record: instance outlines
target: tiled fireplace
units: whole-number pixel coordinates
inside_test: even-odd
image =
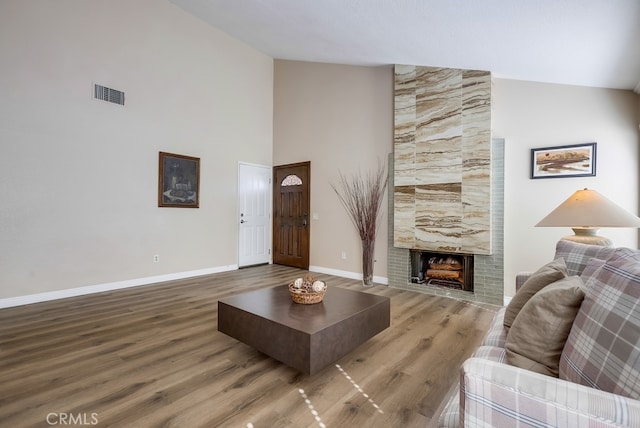
[[[394,71],[394,149],[389,170],[389,256],[388,277],[390,286],[490,303],[503,304],[503,179],[504,141],[491,139],[491,73],[487,71],[443,68],[409,65],[396,65]]]
[[[392,153],[389,162],[389,192],[388,219],[389,223],[388,250],[388,281],[390,287],[415,291],[429,294],[449,296],[466,300],[502,305],[504,298],[504,266],[503,262],[504,222],[504,139],[492,139],[491,144],[491,225],[492,253],[488,255],[473,255],[473,290],[436,284],[428,285],[411,279],[417,275],[412,269],[412,250],[394,247],[393,227],[394,221],[393,190],[394,162]]]

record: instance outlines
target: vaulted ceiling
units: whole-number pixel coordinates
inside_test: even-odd
[[[197,17],[273,58],[306,61],[361,65],[404,64],[487,70],[497,77],[521,80],[633,90],[640,93],[640,0],[296,0],[169,0]]]

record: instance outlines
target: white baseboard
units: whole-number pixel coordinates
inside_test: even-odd
[[[66,298],[133,287],[205,275],[228,271],[238,270],[237,264],[217,267],[155,276],[107,283],[61,290],[0,299],[0,309]]]
[[[310,266],[308,271],[327,274],[346,278],[358,280],[362,280],[362,274],[354,272],[340,270],[316,266]],[[373,283],[378,284],[388,285],[388,277],[373,276]]]
[[[511,300],[513,298],[510,296],[503,296],[504,307],[505,306],[507,306]]]

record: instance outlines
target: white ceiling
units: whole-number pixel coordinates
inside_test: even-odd
[[[306,61],[361,65],[405,64],[488,70],[496,77],[512,79],[640,91],[640,0],[169,0],[199,18],[273,58]]]

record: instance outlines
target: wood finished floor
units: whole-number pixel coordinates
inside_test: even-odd
[[[48,413],[86,415],[83,422],[99,427],[247,427],[262,428],[285,427],[408,427],[429,426],[458,375],[460,365],[480,342],[496,309],[490,305],[475,304],[380,286],[364,290],[358,281],[314,273],[331,287],[343,287],[391,297],[391,327],[314,376],[305,376],[217,331],[217,300],[246,291],[283,284],[302,275],[303,271],[274,264],[195,278],[0,310],[0,427],[48,427]]]

